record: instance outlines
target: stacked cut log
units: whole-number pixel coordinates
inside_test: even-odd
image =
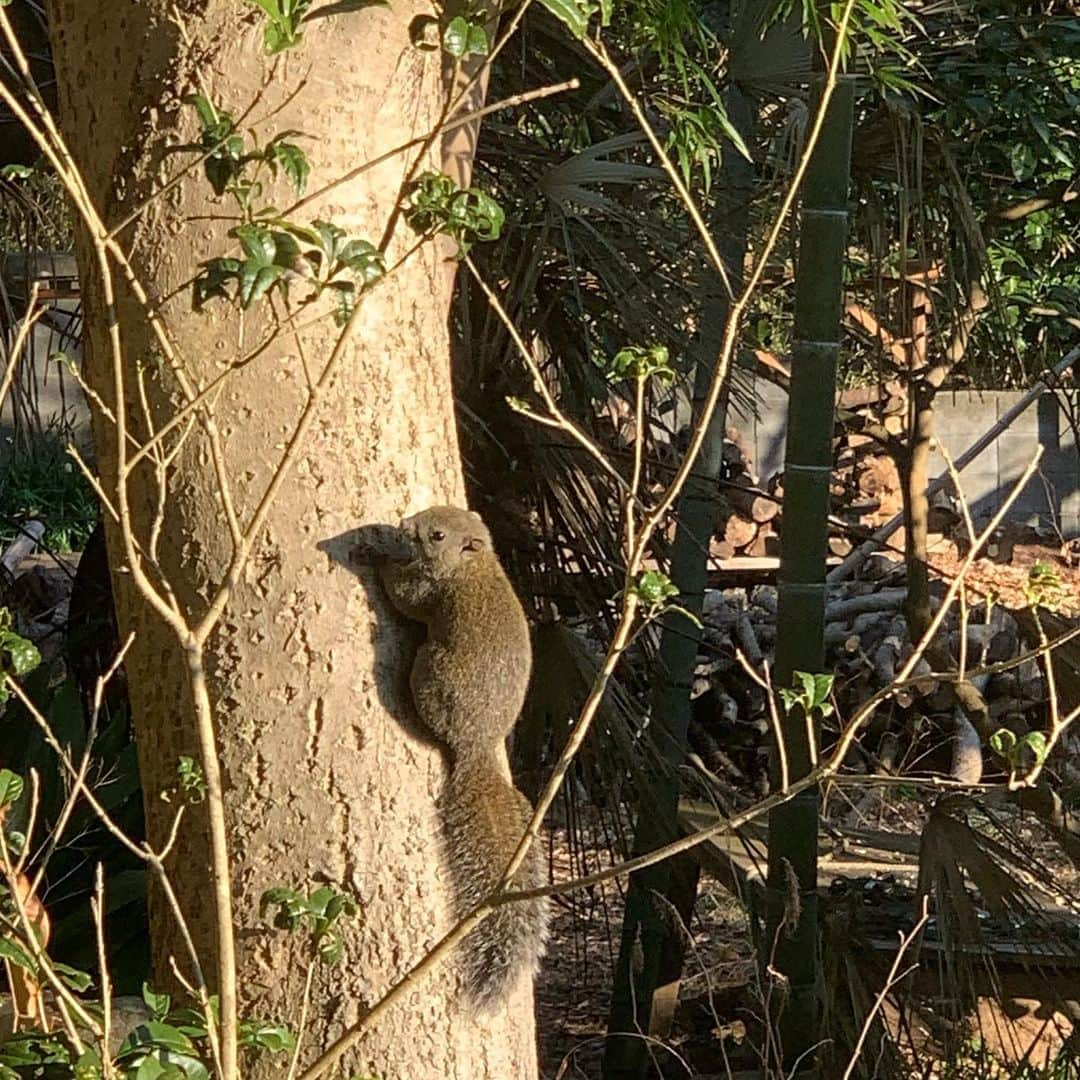
[[[835,463],[831,489],[833,521],[828,543],[830,556],[843,558],[864,538],[901,509],[900,483],[895,464],[869,432],[899,434],[904,421],[906,405],[899,385],[888,384],[880,388],[859,389],[841,394],[834,444]],[[724,561],[740,556],[778,557],[784,483],[782,471],[764,479],[754,474],[753,464],[736,431],[728,429],[723,452],[724,465],[719,494],[719,511],[710,554]],[[959,521],[959,516],[943,494],[934,508],[936,531],[945,532]]]
[[[779,556],[779,536],[776,527],[780,510],[780,495],[761,489],[758,485],[758,477],[753,473],[751,460],[736,430],[729,429],[723,446],[723,461],[716,528],[710,546],[710,554],[714,559],[729,560],[738,556],[761,557]]]
[[[902,510],[901,480],[887,444],[898,438],[902,444],[909,404],[902,383],[891,379],[883,384],[844,391],[838,398],[833,444],[834,462],[831,484],[831,522],[828,545],[829,556],[840,560]],[[725,438],[716,523],[709,553],[721,563],[740,557],[779,557],[784,480],[782,471],[770,476],[757,476],[752,459],[736,430],[729,427]],[[968,527],[956,496],[943,489],[931,496],[928,517],[928,541],[931,552],[942,543],[954,544],[962,555],[969,544]],[[1010,563],[1017,544],[1046,543],[1047,537],[1024,525],[1007,520],[988,538],[979,554],[1000,563]],[[903,528],[892,533],[888,545],[895,558],[904,550]]]
[[[708,770],[735,782],[741,777],[755,777],[759,785],[765,772],[770,722],[767,698],[759,680],[771,668],[776,636],[777,589],[761,584],[750,591],[740,588],[707,590],[703,615],[705,630],[695,685],[698,754]],[[871,696],[893,683],[915,651],[902,610],[906,594],[902,566],[895,564],[876,581],[845,581],[831,590],[825,611],[826,669],[834,675],[834,694],[839,716],[850,718]],[[984,746],[990,732],[1009,727],[1018,738],[1044,724],[1048,687],[1039,664],[1033,658],[992,674],[979,674],[980,670],[1020,657],[1033,643],[1025,641],[1014,615],[1002,606],[970,607],[963,622],[953,606],[938,632],[937,644],[947,649],[954,667],[973,674],[969,682],[985,704],[985,715],[973,718]],[[960,745],[961,722],[971,725],[958,707],[952,678],[938,679],[924,656],[914,666],[903,686],[882,704],[861,745],[879,758],[878,744],[887,736],[910,748],[913,730],[935,730],[935,744],[945,758],[935,766],[959,779],[970,780],[970,763],[948,758]],[[912,717],[926,717],[930,728],[911,728]]]

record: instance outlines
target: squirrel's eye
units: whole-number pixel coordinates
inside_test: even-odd
[[[436,542],[439,542],[445,539],[445,533],[440,530],[432,530],[430,534],[430,539]]]

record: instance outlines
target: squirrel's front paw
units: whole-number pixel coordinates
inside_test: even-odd
[[[396,526],[381,524],[364,525],[356,530],[354,541],[350,551],[351,558],[357,565],[378,565],[386,561],[407,561],[414,556],[413,544],[408,535]]]

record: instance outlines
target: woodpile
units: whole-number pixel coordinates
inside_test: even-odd
[[[831,558],[842,559],[877,529],[902,511],[901,481],[895,462],[883,443],[901,434],[906,419],[907,399],[900,382],[890,381],[879,387],[854,388],[839,395],[834,440],[834,467],[831,482],[831,524],[827,547]],[[742,558],[779,558],[784,478],[782,471],[765,478],[755,474],[752,459],[736,430],[728,428],[723,449],[723,467],[718,494],[718,512],[709,554],[721,564]],[[931,496],[928,517],[928,545],[931,552],[943,545],[954,545],[962,556],[970,545],[968,530],[957,496],[940,489]],[[986,542],[979,554],[1001,564],[1011,563],[1016,545],[1044,542],[1036,530],[1022,523],[1007,520]],[[890,545],[896,555],[903,551],[904,536],[902,527],[891,536]]]
[[[738,557],[779,558],[779,536],[777,528],[781,505],[782,491],[779,487],[763,490],[758,485],[758,478],[752,471],[751,456],[746,450],[737,431],[728,429],[723,448],[723,464],[718,502],[716,525],[710,545],[710,556],[722,562]]]
[[[994,674],[977,674],[982,668],[1016,658],[1033,647],[1012,612],[997,605],[971,605],[963,619],[955,605],[945,618],[934,644],[947,650],[953,668],[977,673],[969,678],[974,700],[985,706],[974,714],[959,708],[952,678],[940,679],[924,656],[916,663],[908,682],[883,705],[869,726],[854,763],[876,772],[902,748],[904,753],[887,768],[911,767],[919,753],[930,753],[916,768],[920,771],[939,771],[967,781],[985,765],[971,753],[973,725],[978,731],[973,745],[990,758],[985,746],[990,733],[1006,727],[1019,737],[1045,724],[1048,689],[1041,666],[1032,658]],[[711,589],[706,593],[704,615],[705,632],[694,685],[695,707],[692,744],[706,770],[738,787],[749,778],[764,791],[770,726],[768,699],[760,680],[766,668],[771,669],[775,644],[778,597],[776,586],[762,584],[752,588]],[[892,683],[914,650],[902,609],[906,594],[903,565],[894,564],[877,580],[844,582],[831,589],[825,612],[826,670],[834,674],[834,695],[839,716],[850,717],[873,694]]]
[[[710,546],[710,555],[721,563],[738,558],[778,558],[780,553],[780,533],[784,478],[782,471],[773,475],[763,484],[754,472],[751,459],[734,431],[729,430],[723,453],[724,466],[719,489],[716,525]],[[837,438],[837,460],[832,486],[834,524],[828,540],[829,555],[839,558],[846,556],[858,541],[900,509],[900,487],[895,467],[871,439],[856,432],[842,432]]]
[[[763,480],[754,472],[752,459],[735,430],[730,428],[725,439],[716,525],[710,546],[710,555],[721,563],[740,558],[777,559],[780,553],[780,535],[784,477],[782,471]],[[901,509],[899,478],[894,464],[873,438],[860,432],[858,423],[840,424],[835,441],[836,463],[831,487],[833,522],[828,541],[829,556],[843,558],[876,527]],[[846,405],[840,415],[850,417],[856,414]],[[948,522],[960,521],[957,513]]]

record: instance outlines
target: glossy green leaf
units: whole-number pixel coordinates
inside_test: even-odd
[[[171,1007],[171,996],[166,993],[155,992],[145,981],[142,986],[141,994],[144,1002],[150,1010],[154,1020],[163,1020],[168,1014]]]
[[[191,1040],[174,1026],[160,1021],[146,1021],[135,1027],[122,1043],[117,1052],[117,1058],[121,1059],[149,1049],[160,1049],[184,1055],[194,1054],[195,1048]]]
[[[268,149],[269,159],[272,165],[280,167],[292,185],[297,195],[302,194],[306,188],[311,166],[305,153],[299,146],[291,142],[274,141]]]
[[[456,58],[465,56],[468,46],[469,24],[463,16],[458,15],[449,22],[443,33],[442,40],[445,51]]]
[[[544,7],[565,25],[576,38],[582,38],[586,33],[591,16],[597,9],[596,5],[585,0],[540,0]]]
[[[0,936],[0,957],[19,967],[33,972],[37,970],[37,964],[31,955],[18,943],[10,938]]]
[[[263,1022],[245,1021],[240,1024],[240,1042],[243,1046],[260,1048],[271,1053],[291,1052],[295,1046],[295,1037],[289,1029],[282,1025]]]
[[[489,51],[489,44],[487,32],[484,26],[479,23],[473,23],[469,25],[467,38],[466,51],[467,55],[473,55],[486,56]]]
[[[93,987],[93,978],[89,973],[60,962],[53,960],[52,967],[63,983],[76,992],[82,993]]]
[[[18,801],[24,789],[24,780],[18,775],[7,768],[0,768],[0,807],[8,806]]]

